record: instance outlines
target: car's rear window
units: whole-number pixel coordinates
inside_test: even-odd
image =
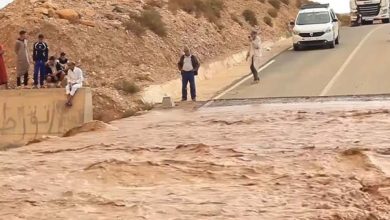
[[[308,12],[300,13],[298,16],[297,21],[297,25],[303,25],[318,24],[322,24],[329,23],[330,21],[330,17],[329,12],[325,11],[321,12]]]

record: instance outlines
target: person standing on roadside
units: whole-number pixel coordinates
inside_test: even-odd
[[[260,81],[258,72],[258,68],[260,68],[261,50],[261,40],[259,36],[258,35],[257,31],[252,31],[249,37],[250,42],[250,46],[249,50],[247,54],[246,60],[251,59],[251,64],[250,68],[254,78],[254,82],[257,83]]]
[[[29,77],[28,74],[30,63],[28,52],[27,32],[23,30],[19,32],[19,37],[16,42],[15,47],[15,51],[17,58],[16,70],[17,82],[17,87],[19,88],[22,84],[21,78],[23,77],[23,85],[26,86],[28,85],[28,81]]]
[[[4,58],[3,59],[4,51],[3,47],[0,43],[0,86],[3,85],[5,85],[5,89],[8,89],[8,77],[6,68]]]
[[[46,69],[45,65],[48,60],[49,50],[48,46],[46,42],[44,42],[44,37],[41,33],[38,37],[38,42],[35,43],[33,49],[34,72],[34,88],[38,88],[38,79],[40,87],[44,87],[44,82],[46,78]]]
[[[198,73],[198,70],[200,66],[200,64],[198,60],[195,55],[191,54],[190,48],[186,46],[184,49],[184,53],[181,57],[178,63],[178,67],[181,72],[182,78],[182,101],[186,101],[187,99],[187,88],[188,82],[190,85],[190,90],[192,101],[196,101],[196,92],[195,77]]]

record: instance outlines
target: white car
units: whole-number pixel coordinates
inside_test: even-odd
[[[304,5],[299,12],[295,21],[290,23],[293,27],[293,44],[294,50],[299,50],[305,47],[310,46],[327,46],[331,48],[334,48],[336,44],[339,44],[339,21],[334,11],[330,8],[329,4],[315,4]]]

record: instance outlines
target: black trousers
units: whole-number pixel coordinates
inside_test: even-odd
[[[28,72],[27,72],[23,75],[24,81],[23,83],[26,87],[28,84]],[[21,86],[21,77],[17,77],[17,86]]]
[[[195,76],[193,71],[187,71],[189,72],[183,71],[182,74],[182,101],[187,100],[187,90],[188,82],[190,85],[190,91],[192,100],[195,100],[196,98],[196,89],[195,80]]]
[[[251,67],[250,68],[254,78],[254,81],[258,81],[260,80],[259,77],[258,72],[254,65],[254,57],[252,57]]]

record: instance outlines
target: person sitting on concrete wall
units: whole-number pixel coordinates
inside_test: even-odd
[[[45,66],[46,67],[47,79],[47,83],[53,84],[57,84],[57,87],[61,87],[61,83],[64,79],[65,77],[65,73],[63,68],[57,59],[53,56],[51,56]]]
[[[66,91],[67,97],[67,101],[66,105],[70,107],[72,106],[72,102],[73,98],[76,93],[77,90],[82,87],[82,84],[84,80],[83,73],[81,69],[77,67],[76,66],[75,62],[70,62],[68,63],[67,82]]]
[[[58,60],[60,64],[64,70],[67,69],[68,59],[66,56],[67,55],[63,52],[62,51]]]
[[[0,86],[3,85],[5,85],[5,89],[8,89],[8,79],[7,70],[5,64],[4,57],[3,59],[4,51],[3,47],[0,43]]]
[[[198,73],[198,70],[200,66],[200,64],[198,60],[195,55],[191,54],[190,48],[186,46],[184,49],[184,55],[182,55],[178,63],[178,67],[181,72],[182,78],[182,101],[186,101],[187,99],[187,86],[189,82],[190,86],[191,97],[193,101],[196,101],[196,92],[195,77]]]

